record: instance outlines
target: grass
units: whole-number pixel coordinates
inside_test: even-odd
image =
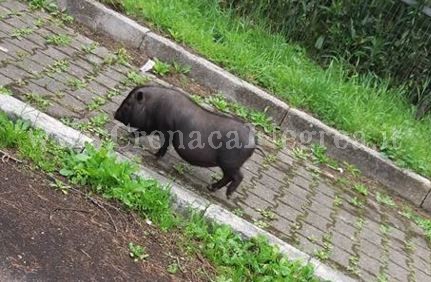
[[[188,45],[214,62],[245,79],[264,87],[289,104],[311,112],[320,119],[354,137],[363,136],[362,142],[370,146],[374,146],[386,156],[402,167],[407,167],[426,176],[431,176],[431,151],[427,149],[431,139],[431,116],[421,121],[415,121],[414,110],[403,97],[403,89],[390,90],[387,82],[377,80],[370,76],[356,76],[348,80],[346,72],[335,61],[325,70],[310,60],[303,48],[286,42],[281,35],[269,33],[263,24],[235,17],[232,12],[222,10],[218,5],[218,1],[181,0],[177,1],[161,0],[124,0],[120,4],[128,14],[150,22],[167,33],[177,41]],[[395,144],[390,140],[395,137]]]
[[[163,76],[165,76],[169,74],[171,69],[170,65],[161,61],[160,60],[156,58],[154,62],[155,62],[153,69],[153,72],[158,75]]]
[[[296,261],[291,261],[281,255],[278,249],[268,244],[265,238],[259,236],[245,241],[228,226],[211,223],[205,220],[201,214],[191,212],[191,216],[186,218],[175,214],[171,209],[171,201],[170,190],[168,186],[163,186],[154,179],[146,179],[136,176],[139,167],[134,163],[119,161],[114,153],[112,143],[103,143],[98,149],[89,144],[79,153],[60,146],[46,136],[44,132],[31,128],[27,123],[20,121],[12,122],[5,115],[0,113],[0,149],[7,148],[14,149],[21,159],[30,160],[35,167],[52,174],[59,173],[68,179],[70,184],[87,186],[95,193],[102,194],[105,198],[120,202],[126,210],[133,210],[152,222],[165,231],[176,229],[183,234],[187,250],[196,253],[202,254],[216,267],[217,281],[318,281],[314,275],[313,268],[309,265],[304,266]],[[131,259],[146,259],[145,248],[131,243],[129,247]],[[68,184],[55,182],[55,186],[62,191],[68,191]],[[176,271],[173,265],[172,272]]]

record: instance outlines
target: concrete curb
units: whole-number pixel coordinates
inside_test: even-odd
[[[365,175],[382,183],[392,191],[416,205],[431,212],[431,181],[413,172],[397,167],[392,161],[385,159],[377,152],[355,141],[351,138],[330,127],[313,117],[301,111],[291,108],[285,103],[255,86],[240,79],[216,65],[200,57],[193,54],[174,42],[152,32],[147,28],[93,0],[57,0],[59,7],[74,16],[77,21],[99,32],[103,32],[116,39],[146,52],[152,57],[156,57],[165,61],[174,61],[192,66],[190,76],[200,83],[216,91],[222,91],[227,97],[245,105],[260,110],[266,110],[276,123],[280,125],[283,131],[290,133],[297,137],[304,132],[314,132],[310,142],[323,141],[328,150],[329,155],[339,160],[348,162],[357,166]],[[336,144],[341,144],[344,149],[340,149]]]
[[[269,233],[257,227],[220,206],[215,204],[211,204],[209,201],[186,189],[174,183],[167,178],[142,166],[138,175],[143,177],[155,179],[163,185],[170,185],[173,201],[173,208],[178,212],[184,213],[190,209],[190,208],[203,213],[204,217],[215,222],[228,225],[236,232],[247,238],[255,237],[259,235],[266,236],[271,244],[278,247],[280,251],[290,259],[312,264],[315,268],[316,276],[324,280],[329,280],[337,282],[357,281],[323,264],[306,254]],[[70,146],[78,150],[82,149],[86,142],[93,144],[98,144],[95,140],[86,136],[80,132],[69,127],[57,120],[31,107],[19,100],[11,96],[0,95],[0,111],[5,112],[11,119],[15,120],[20,119],[28,122],[34,127],[43,130],[50,136],[65,146]],[[128,161],[130,159],[120,153],[116,153],[120,161]]]

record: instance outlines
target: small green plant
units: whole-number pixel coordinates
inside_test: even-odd
[[[358,184],[354,185],[354,190],[363,195],[366,196],[368,195],[368,188],[363,184]]]
[[[413,252],[414,252],[416,248],[414,242],[410,240],[408,240],[407,242],[406,240],[405,246],[408,251]]]
[[[336,195],[334,198],[333,204],[337,207],[342,206],[343,201],[342,200],[340,196]]]
[[[169,265],[168,265],[167,269],[168,273],[174,274],[178,272],[179,271],[179,267],[178,263],[174,263],[176,262],[173,263]]]
[[[50,13],[51,17],[52,16],[51,20],[55,25],[60,26],[64,26],[65,24],[69,24],[73,22],[74,18],[70,15],[66,13],[59,11],[55,11]]]
[[[392,198],[388,195],[384,194],[385,193],[376,192],[376,200],[377,202],[385,205],[391,207],[395,207],[396,205]]]
[[[377,277],[377,281],[380,282],[388,282],[388,277],[386,273],[382,272],[380,272]]]
[[[379,226],[380,231],[383,235],[387,235],[389,233],[390,229],[390,227],[388,225],[384,224],[380,224],[380,228]]]
[[[71,87],[72,90],[77,90],[85,88],[87,85],[87,83],[85,79],[81,79],[73,78],[74,79],[70,79],[67,83],[68,86]]]
[[[276,146],[277,149],[280,150],[284,148],[286,144],[286,140],[284,136],[284,135],[281,134],[275,138],[274,142]]]
[[[170,65],[163,62],[156,58],[154,61],[155,63],[153,68],[153,72],[158,75],[163,76],[169,74],[170,70]]]
[[[63,34],[58,34],[60,35],[50,35],[46,37],[46,43],[49,44],[57,46],[68,46],[72,41],[71,37],[67,35]]]
[[[277,161],[277,155],[275,154],[267,154],[264,158],[262,163],[264,167],[266,167],[273,164]]]
[[[137,262],[140,260],[144,260],[149,257],[149,254],[147,254],[145,248],[139,245],[135,244],[134,245],[131,241],[128,245],[129,250],[129,254],[132,259],[136,262]]]
[[[36,93],[28,93],[24,94],[25,99],[29,102],[42,110],[44,110],[51,105],[51,102],[46,98]]]
[[[99,45],[99,43],[97,42],[93,42],[91,43],[86,45],[82,45],[81,48],[81,50],[88,54],[90,54],[94,52],[97,48]]]
[[[221,95],[213,95],[206,99],[207,103],[208,102],[217,109],[223,112],[228,113],[229,111],[229,104],[227,100]]]
[[[129,73],[128,71],[127,77],[123,82],[122,80],[122,84],[126,86],[133,87],[139,85],[143,85],[147,83],[150,79],[146,76],[140,74],[134,71],[130,71]]]
[[[11,90],[4,86],[0,86],[0,95],[4,95],[11,96],[12,94]]]
[[[359,262],[359,257],[357,256],[351,256],[349,259],[349,265],[347,267],[348,270],[352,273],[356,275],[359,275],[360,273],[359,266],[358,268]]]
[[[105,128],[104,128],[107,123],[109,119],[108,115],[104,113],[100,113],[90,118],[88,122],[84,123],[80,123],[75,126],[76,128],[85,132],[87,132],[95,134],[106,139],[109,138],[109,134]]]
[[[313,144],[311,151],[313,155],[313,157],[316,163],[324,164],[328,163],[329,159],[326,154],[327,148],[319,144]]]
[[[363,203],[359,198],[356,197],[352,198],[349,202],[354,206],[360,208],[362,208],[364,204]]]
[[[316,251],[314,254],[314,256],[318,258],[319,260],[324,261],[328,260],[330,256],[331,252],[325,249],[323,249]]]
[[[346,162],[343,162],[344,166],[345,164],[346,171],[350,173],[352,176],[356,177],[360,176],[361,173],[359,169],[354,165],[350,164]]]
[[[31,9],[38,9],[46,11],[50,13],[54,12],[58,10],[58,7],[54,1],[46,0],[30,0],[28,1]]]
[[[355,222],[355,226],[358,230],[362,230],[362,229],[364,225],[364,219],[362,218],[358,218]]]
[[[200,105],[204,104],[204,98],[202,96],[195,94],[191,95],[190,94],[190,98],[197,104]]]
[[[108,100],[112,100],[113,97],[120,96],[121,94],[121,92],[117,89],[111,89],[107,91],[106,97]]]
[[[237,208],[233,210],[233,212],[236,216],[241,217],[244,215],[244,211],[240,208]]]
[[[187,174],[185,173],[190,173],[192,169],[191,169],[190,165],[183,163],[178,163],[174,165],[174,168],[177,172],[178,173],[182,175]]]
[[[257,209],[258,212],[266,219],[270,220],[274,220],[276,217],[273,211],[272,211],[268,208],[264,209]]]
[[[429,242],[430,241],[431,243],[431,220],[423,217],[414,212],[411,208],[407,207],[405,207],[398,213],[400,214],[408,219],[409,219],[416,223],[424,232]]]
[[[305,161],[306,160],[309,158],[309,155],[305,149],[298,147],[294,147],[292,151],[296,159],[303,160]]]
[[[46,72],[51,73],[61,73],[67,71],[70,66],[70,63],[68,59],[59,59],[61,60],[57,60],[51,65],[46,68]]]
[[[128,53],[126,49],[122,48],[119,48],[114,54],[110,54],[105,58],[103,63],[106,65],[113,65],[117,63],[128,66],[131,59],[131,57]]]
[[[254,220],[253,224],[260,228],[264,229],[269,227],[269,225],[266,221],[262,220]]]
[[[183,65],[176,62],[174,62],[173,65],[174,71],[179,74],[187,74],[191,71],[191,67],[187,65]]]
[[[29,28],[19,28],[14,30],[11,35],[12,37],[17,39],[20,40],[27,36],[28,35],[32,34],[34,31],[33,29]]]
[[[98,97],[93,97],[92,101],[87,105],[87,109],[91,111],[99,109],[99,108],[107,103],[107,99],[105,97],[101,97],[97,96]]]
[[[35,26],[39,28],[43,27],[46,23],[46,20],[42,18],[38,18],[34,23]]]
[[[117,62],[123,65],[129,65],[129,61],[131,60],[131,56],[128,54],[127,50],[123,48],[119,48],[115,53],[115,54],[117,58]]]
[[[56,179],[55,179],[54,183],[50,183],[50,186],[57,190],[61,191],[62,193],[67,195],[71,187],[71,186],[66,184],[60,180]]]

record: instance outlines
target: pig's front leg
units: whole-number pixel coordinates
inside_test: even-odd
[[[162,132],[162,135],[160,135],[160,139],[162,144],[161,148],[156,152],[155,157],[158,159],[164,156],[165,155],[170,144],[169,135],[167,132]]]

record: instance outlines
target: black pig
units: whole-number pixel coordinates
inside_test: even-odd
[[[213,192],[229,184],[226,193],[227,199],[235,191],[243,179],[243,175],[240,169],[244,163],[253,153],[256,148],[257,142],[254,128],[239,119],[210,111],[199,106],[189,97],[176,90],[164,87],[147,85],[149,86],[136,86],[127,96],[115,113],[114,118],[120,122],[147,134],[158,132],[162,145],[155,155],[158,159],[165,155],[171,142],[177,153],[187,162],[192,165],[204,167],[220,167],[223,172],[223,177],[218,181],[209,185],[208,189]]]

